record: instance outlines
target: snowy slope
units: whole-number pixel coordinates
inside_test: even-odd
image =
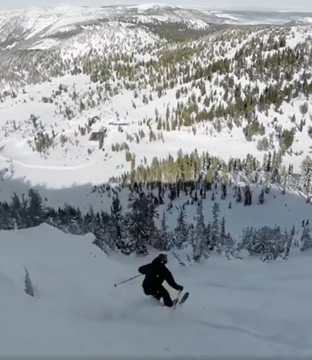
[[[61,51],[59,68],[67,72],[76,65],[84,69],[86,58],[94,60],[94,70],[89,74],[69,74],[55,78],[47,73],[48,81],[23,87],[16,86],[4,94],[0,105],[1,127],[0,136],[1,146],[0,163],[3,168],[10,164],[10,174],[17,178],[22,176],[34,183],[44,183],[50,186],[69,186],[74,182],[80,184],[90,183],[99,184],[107,181],[113,176],[118,176],[130,169],[131,163],[125,161],[126,151],[136,155],[136,165],[152,162],[153,157],[164,158],[170,154],[175,157],[179,149],[190,152],[197,148],[198,152],[207,151],[226,160],[232,157],[244,158],[249,152],[262,162],[264,151],[257,146],[265,138],[271,151],[280,149],[279,138],[282,128],[289,131],[295,128],[293,145],[284,157],[285,164],[294,164],[295,171],[299,173],[301,161],[311,152],[311,138],[308,131],[312,114],[310,101],[300,92],[289,101],[283,101],[277,111],[273,106],[261,111],[255,106],[255,117],[264,128],[264,134],[257,133],[248,141],[244,131],[249,122],[244,116],[237,121],[230,117],[221,120],[221,130],[217,119],[200,121],[191,126],[179,126],[174,128],[173,121],[182,102],[186,108],[195,101],[198,111],[208,111],[216,107],[230,105],[224,101],[225,92],[229,92],[233,102],[235,87],[227,88],[226,83],[227,78],[215,71],[209,79],[204,76],[197,80],[181,83],[185,69],[191,67],[190,74],[195,77],[196,67],[192,65],[197,60],[204,71],[206,62],[219,61],[222,53],[226,59],[233,62],[233,71],[229,73],[235,85],[240,86],[243,100],[247,91],[259,90],[264,93],[266,85],[279,83],[270,74],[251,82],[246,72],[233,60],[243,49],[250,49],[258,38],[268,39],[284,35],[269,29],[237,32],[237,40],[230,37],[225,41],[220,33],[188,44],[199,50],[181,62],[179,76],[171,76],[171,64],[165,65],[157,72],[157,68],[150,70],[147,62],[162,58],[158,51],[169,48],[168,57],[184,50],[149,32],[138,28],[130,29],[125,25],[116,25],[116,29],[110,28],[102,38],[97,34],[86,43],[82,38],[80,45],[70,40]],[[309,27],[298,26],[285,31],[286,45],[291,50],[300,47],[310,50]],[[305,68],[294,70],[291,81],[281,80],[286,89],[305,74],[311,74],[310,60],[307,55],[304,59]],[[108,67],[104,53],[112,57],[107,82],[92,80],[95,75],[100,79],[102,70],[97,71],[98,66]],[[102,150],[98,142],[89,141],[91,132],[97,132],[104,128],[108,129]],[[53,144],[39,151],[36,145],[38,132],[48,135]],[[159,93],[158,88],[164,86],[166,72],[174,86]],[[264,58],[282,53],[282,48],[277,50],[263,50]],[[39,59],[34,59],[41,67],[40,76],[50,67],[46,61],[40,64]],[[97,118],[84,134],[80,130],[93,118]],[[126,68],[117,69],[123,66],[131,66],[130,76],[124,76]],[[48,52],[42,51],[48,62],[55,60]],[[132,61],[119,60],[120,53],[127,58],[131,53]],[[51,174],[55,171],[60,175],[52,181]],[[302,120],[305,124],[302,131],[297,130]],[[307,105],[307,112],[303,115],[301,107]],[[158,125],[169,119],[169,126]],[[205,105],[205,96],[210,98],[209,105]],[[177,97],[185,88],[188,93]],[[253,69],[253,62],[248,60],[249,68]],[[125,148],[114,149],[124,143]],[[101,164],[105,164],[105,174],[102,170]]]
[[[11,232],[0,232],[0,314],[1,318],[0,333],[0,356],[11,356],[140,356],[232,356],[312,356],[312,317],[310,309],[310,291],[311,271],[310,258],[305,256],[295,257],[286,262],[277,262],[269,266],[261,262],[245,261],[232,261],[210,258],[209,265],[180,268],[170,255],[169,266],[177,280],[190,292],[190,297],[186,304],[175,311],[158,306],[143,295],[139,278],[116,289],[112,284],[137,274],[137,268],[156,254],[151,254],[148,259],[125,258],[121,262],[119,258],[110,259],[92,244],[93,237],[89,235],[82,237],[66,235],[46,225],[31,229]],[[34,289],[34,299],[24,292],[25,266],[28,270]]]

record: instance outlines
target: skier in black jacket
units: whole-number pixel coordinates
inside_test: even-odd
[[[145,295],[150,295],[159,300],[163,297],[164,305],[168,307],[173,307],[173,302],[168,291],[164,288],[162,284],[164,280],[173,288],[179,291],[183,291],[183,286],[178,285],[175,281],[170,270],[166,267],[167,261],[167,254],[161,254],[152,261],[152,262],[146,265],[141,266],[138,270],[141,274],[146,275],[142,285]]]

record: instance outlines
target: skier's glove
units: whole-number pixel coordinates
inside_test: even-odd
[[[182,292],[184,288],[183,286],[179,285],[177,289],[178,291]]]

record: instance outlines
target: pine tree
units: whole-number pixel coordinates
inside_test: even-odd
[[[242,196],[241,189],[238,185],[236,193],[236,202],[239,203],[242,201]]]
[[[38,191],[31,189],[28,191],[29,203],[28,209],[29,215],[32,220],[32,222],[33,226],[37,226],[41,224],[44,220],[44,214],[42,206],[43,201]]]
[[[14,229],[14,221],[12,213],[10,210],[10,207],[7,202],[0,202],[0,229],[3,230],[10,230]]]
[[[281,173],[282,179],[282,184],[283,188],[282,193],[284,196],[286,193],[287,188],[288,188],[291,176],[289,172],[286,168],[286,166],[284,166],[282,170],[282,175]]]
[[[260,194],[259,195],[258,199],[258,203],[262,205],[263,203],[264,205],[264,190],[262,189]]]
[[[10,212],[12,215],[12,220],[14,224],[13,228],[18,229],[26,228],[25,227],[25,219],[21,219],[21,203],[20,199],[16,193],[14,192],[12,197],[11,195],[11,204],[9,205],[10,211]],[[28,212],[29,211],[25,212],[28,213]]]
[[[181,206],[180,211],[180,212],[177,219],[177,225],[175,229],[174,228],[175,241],[175,245],[176,245],[178,249],[182,249],[183,245],[184,244],[188,242],[189,238],[189,230],[186,221],[185,209]]]
[[[63,231],[70,233],[70,234],[79,235],[81,234],[81,229],[77,223],[76,218],[76,209],[71,206],[67,204],[65,204],[62,210],[63,220],[62,225]],[[92,226],[89,227],[89,232],[90,232],[94,233],[96,221],[95,214],[93,214],[94,216],[92,220]]]
[[[112,204],[110,210],[110,220],[111,234],[112,238],[118,249],[122,252],[128,255],[131,251],[129,248],[128,240],[127,240],[125,235],[124,234],[123,223],[122,204],[121,206],[120,200],[118,196],[115,196],[112,201]]]
[[[212,212],[213,216],[213,220],[211,228],[211,250],[213,250],[217,244],[217,241],[218,243],[220,237],[219,224],[219,219],[220,207],[218,202],[214,202]]]
[[[222,217],[221,223],[220,226],[220,235],[221,241],[223,244],[225,237],[226,239],[225,224],[225,217]]]
[[[285,245],[285,252],[284,259],[287,259],[289,256],[293,239],[294,232],[292,231],[289,232],[286,228],[284,231],[283,238]]]
[[[226,199],[227,191],[227,187],[225,183],[223,183],[221,187],[221,200],[225,200]]]
[[[194,261],[198,262],[203,255],[205,240],[205,228],[203,210],[203,202],[200,200],[197,207],[196,225],[195,228],[193,242],[193,257]]]
[[[243,229],[241,242],[240,243],[238,247],[238,250],[246,249],[248,248],[250,243],[252,243],[254,236],[255,231],[253,227],[248,227],[244,229]]]
[[[163,215],[162,217],[160,230],[159,230],[157,238],[155,240],[154,247],[159,250],[162,251],[166,251],[170,250],[171,246],[171,242],[169,232],[168,230],[169,228],[167,224],[167,220],[166,211],[163,211]]]
[[[312,160],[308,155],[304,160],[301,165],[301,173],[299,181],[300,186],[307,195],[308,197],[307,201],[309,202],[312,196]]]
[[[148,255],[147,246],[149,243],[153,243],[153,236],[156,232],[156,228],[154,218],[157,214],[153,201],[144,195],[141,195],[137,198],[130,200],[129,206],[130,212],[127,212],[125,222],[130,242],[129,247],[133,248],[137,255]]]
[[[309,226],[305,226],[303,229],[302,235],[301,238],[301,242],[302,242],[300,250],[303,251],[307,250],[312,248],[312,239],[311,235],[310,228]]]
[[[247,184],[244,189],[244,206],[250,206],[252,203],[252,196],[250,186]]]
[[[208,258],[208,253],[211,246],[211,225],[209,222],[205,228],[204,248],[204,252],[203,254],[205,258]]]

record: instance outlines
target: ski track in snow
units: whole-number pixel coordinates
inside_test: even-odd
[[[141,264],[152,259],[157,254],[153,251],[147,259],[131,256],[126,259],[117,253],[110,259],[93,244],[93,235],[80,236],[68,235],[45,224],[33,229],[0,232],[0,299],[1,303],[0,356],[97,356],[106,355],[125,356],[130,354],[140,356],[160,355],[173,356],[198,356],[208,354],[212,356],[307,356],[312,354],[312,317],[310,309],[311,290],[309,284],[311,280],[310,257],[303,255],[271,264],[265,264],[259,261],[231,261],[212,256],[205,264],[188,267],[179,267],[176,261],[169,255],[169,265],[177,282],[181,283],[191,295],[186,303],[174,311],[160,306],[142,293],[141,277],[114,289],[113,284],[134,275]],[[28,269],[35,293],[34,299],[24,293],[24,266]],[[177,292],[168,288],[174,299]],[[118,341],[123,338],[123,347]]]

